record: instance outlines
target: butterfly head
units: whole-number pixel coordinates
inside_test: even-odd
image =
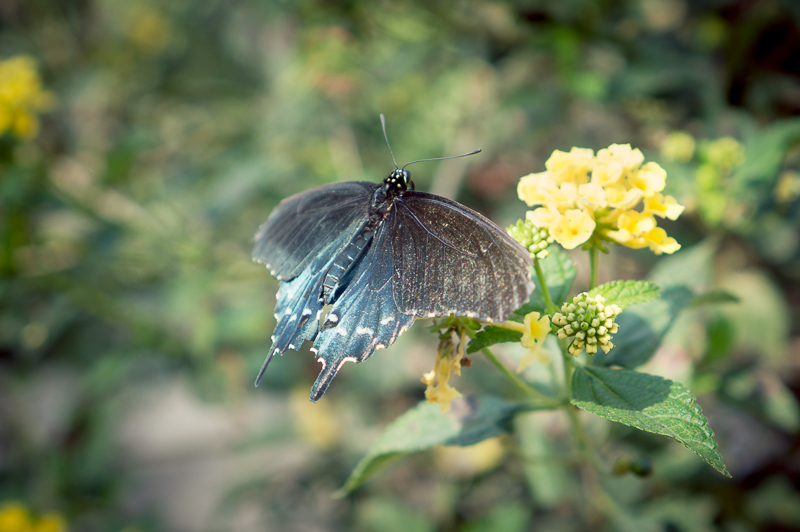
[[[409,189],[414,190],[414,185],[411,179],[410,172],[403,169],[395,168],[384,181],[385,186],[390,190],[402,192]]]

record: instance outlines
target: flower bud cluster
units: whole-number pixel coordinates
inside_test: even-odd
[[[598,347],[607,353],[613,348],[612,335],[617,333],[619,326],[614,320],[621,313],[622,309],[617,304],[605,305],[605,299],[602,295],[591,296],[585,292],[578,295],[563,305],[560,312],[554,314],[552,322],[559,327],[557,334],[560,339],[573,338],[573,341],[568,350],[572,354],[577,357],[585,348],[587,353],[596,355]]]
[[[533,257],[540,259],[546,258],[549,253],[547,249],[554,239],[545,227],[538,227],[529,220],[518,220],[515,225],[511,225],[506,229],[507,233],[525,248],[526,248]]]

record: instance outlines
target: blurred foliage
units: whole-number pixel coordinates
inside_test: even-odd
[[[6,129],[0,141],[0,501],[22,501],[34,516],[56,510],[71,530],[395,530],[573,530],[602,529],[570,467],[570,443],[559,421],[535,412],[517,419],[519,438],[505,442],[506,456],[485,448],[463,469],[434,453],[416,455],[373,480],[347,499],[330,499],[384,425],[422,400],[420,377],[430,367],[437,341],[420,326],[367,364],[347,367],[316,411],[297,403],[293,389],[310,385],[318,368],[306,350],[274,361],[258,391],[251,384],[268,346],[276,282],[248,259],[252,235],[278,201],[291,193],[334,180],[380,180],[391,168],[377,116],[385,113],[394,151],[400,162],[484,148],[481,156],[416,166],[417,188],[459,199],[505,225],[517,219],[525,207],[513,197],[518,177],[539,169],[552,150],[634,142],[681,183],[671,191],[693,214],[668,229],[686,249],[649,279],[684,277],[687,283],[734,293],[741,303],[696,310],[676,322],[665,348],[647,364],[690,385],[714,428],[734,479],[723,479],[678,446],[619,426],[589,426],[602,456],[652,460],[652,476],[625,475],[616,480],[617,493],[657,530],[790,530],[798,525],[798,448],[800,220],[800,134],[795,116],[800,112],[800,9],[794,0],[473,1],[433,3],[347,1],[91,0],[7,0],[0,3],[0,60],[30,56],[51,101],[36,107],[40,131],[31,140]],[[622,251],[602,278],[643,277],[651,265],[641,253]],[[464,376],[463,389],[474,392],[498,387],[499,375],[477,357]],[[664,147],[681,131],[694,140],[694,147]]]

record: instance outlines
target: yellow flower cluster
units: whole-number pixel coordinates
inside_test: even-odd
[[[46,514],[36,519],[32,516],[26,506],[18,502],[8,502],[0,506],[0,532],[66,532],[66,527],[62,518],[56,514]]]
[[[628,145],[614,144],[595,153],[591,149],[573,148],[568,153],[556,150],[545,163],[546,171],[525,176],[519,181],[518,196],[529,205],[539,207],[527,213],[527,219],[537,226],[546,228],[554,239],[566,249],[573,249],[590,241],[610,241],[633,248],[649,248],[656,254],[675,252],[680,248],[679,244],[657,225],[656,217],[675,220],[685,209],[672,197],[661,194],[665,186],[666,172],[655,162],[644,163],[643,152]]]
[[[16,56],[0,62],[0,136],[8,131],[20,138],[25,139],[33,138],[38,134],[39,126],[38,114],[48,111],[53,107],[55,99],[52,93],[43,90],[34,59],[28,56]]]

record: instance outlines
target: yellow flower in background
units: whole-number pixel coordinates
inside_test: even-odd
[[[63,519],[60,515],[53,513],[45,514],[38,519],[33,517],[27,507],[23,504],[19,502],[8,502],[0,505],[0,532],[64,532],[67,530]]]
[[[687,162],[691,160],[694,155],[695,149],[695,139],[688,133],[680,131],[674,131],[669,134],[661,145],[661,157],[668,161],[674,161]]]
[[[35,137],[39,131],[39,121],[37,115],[52,109],[56,100],[53,94],[43,89],[33,57],[21,55],[0,62],[0,136],[8,131],[22,139],[29,139]]]
[[[780,203],[789,203],[800,197],[800,173],[792,170],[787,170],[780,175],[774,191],[774,198]]]
[[[728,173],[742,163],[745,157],[744,146],[737,140],[731,137],[722,137],[709,142],[705,149],[705,154],[707,162],[723,173]]]
[[[442,474],[450,476],[454,475],[459,477],[470,478],[491,471],[501,464],[506,456],[506,448],[497,436],[469,446],[443,446],[435,448],[435,462]]]
[[[33,520],[26,506],[18,502],[9,502],[4,504],[0,508],[0,532],[27,532],[33,529]]]
[[[51,512],[40,517],[33,529],[33,532],[62,532],[66,531],[66,526],[62,517]]]
[[[166,18],[157,10],[143,3],[136,3],[131,5],[128,15],[126,32],[129,38],[142,50],[150,54],[156,54],[166,49],[172,38],[172,29]]]
[[[536,226],[547,230],[553,239],[568,250],[585,244],[591,239],[610,241],[633,248],[648,247],[656,253],[672,253],[681,246],[657,226],[656,217],[675,220],[685,209],[672,197],[663,195],[667,176],[665,170],[655,162],[645,162],[642,152],[628,145],[614,144],[607,148],[599,150],[596,155],[590,149],[572,148],[569,153],[556,150],[545,164],[546,171],[528,175],[521,178],[518,188],[518,197],[532,207],[538,207],[526,214],[526,219]]]
[[[291,393],[289,404],[292,420],[295,430],[301,439],[315,448],[322,450],[330,449],[336,446],[341,438],[340,422],[330,401],[318,404],[312,403],[308,400],[308,395],[304,388],[298,388]]]

